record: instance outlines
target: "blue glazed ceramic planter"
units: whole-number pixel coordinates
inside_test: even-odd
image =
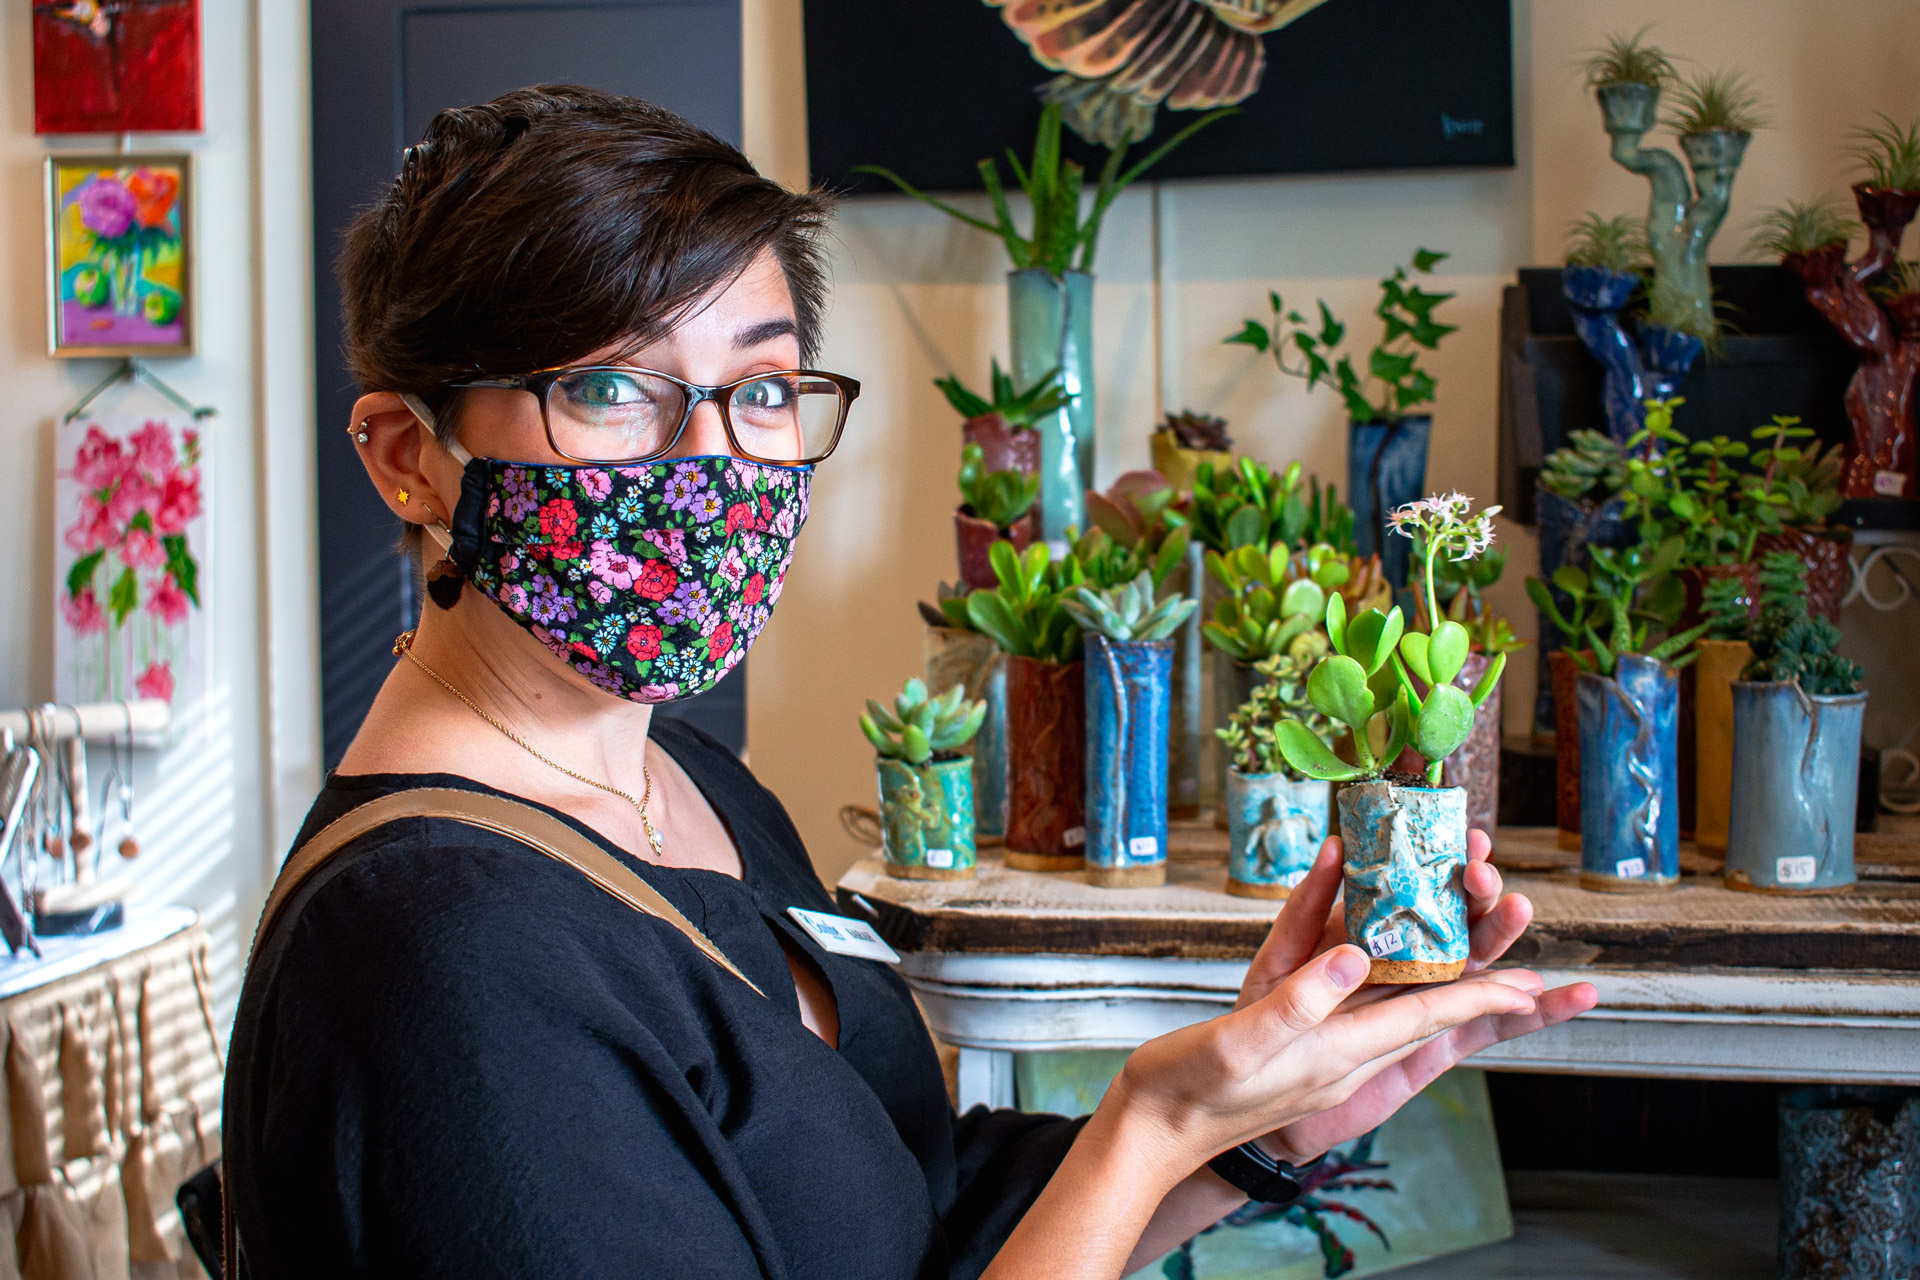
[[[1643,375],[1647,397],[1665,399],[1677,394],[1681,384],[1704,349],[1704,341],[1692,334],[1665,326],[1649,323],[1641,325],[1638,335],[1638,342],[1645,371]]]
[[[971,760],[965,756],[914,766],[897,759],[883,758],[877,760],[884,857],[888,874],[904,878],[935,879],[970,879],[975,872],[974,809]]]
[[[929,626],[925,643],[926,683],[937,694],[957,683],[965,686],[967,700],[987,703],[986,717],[969,746],[972,761],[976,839],[981,843],[998,843],[1005,834],[1008,793],[1006,694],[1005,666],[1000,650],[988,636],[966,629]]]
[[[1640,276],[1599,267],[1564,267],[1561,283],[1577,334],[1604,371],[1602,397],[1610,436],[1622,443],[1643,425],[1645,389],[1639,356],[1632,339],[1619,323],[1618,312],[1627,304],[1640,284]]]
[[[1037,507],[1042,538],[1055,542],[1065,539],[1068,527],[1087,529],[1083,494],[1093,485],[1095,414],[1092,337],[1094,279],[1089,273],[1068,271],[1063,278],[1037,267],[1008,274],[1012,377],[1021,392],[1057,368],[1070,405],[1035,422],[1041,445],[1040,496]]]
[[[1387,535],[1385,519],[1396,508],[1424,496],[1431,417],[1419,414],[1384,423],[1351,421],[1347,495],[1354,514],[1354,536],[1359,555],[1380,554],[1386,579],[1397,591],[1406,585],[1412,543],[1409,539]]]
[[[1229,819],[1229,866],[1228,893],[1243,897],[1284,899],[1305,876],[1327,836],[1330,784],[1324,780],[1294,779],[1284,773],[1246,774],[1230,769],[1226,781],[1226,803]]]
[[[1116,642],[1098,634],[1086,637],[1086,864],[1089,883],[1109,887],[1149,887],[1165,883],[1168,826],[1166,789],[1173,644],[1170,640]]]
[[[1346,785],[1338,794],[1341,833],[1345,850],[1345,921],[1348,941],[1368,952],[1372,962],[1369,983],[1417,983],[1453,980],[1464,972],[1470,949],[1462,876],[1466,860],[1466,790],[1458,787],[1432,788],[1377,780]]]
[[[1920,1275],[1920,1091],[1888,1087],[1806,1086],[1781,1095],[1778,1132],[1780,1209],[1777,1255],[1780,1280],[1821,1280],[1840,1276],[1852,1280],[1903,1280]]]
[[[1860,746],[1866,694],[1811,697],[1794,682],[1738,682],[1733,683],[1733,767],[1725,873],[1728,887],[1782,893],[1831,891],[1854,883],[1854,845]]]
[[[1623,506],[1618,500],[1586,512],[1573,503],[1536,486],[1536,509],[1538,523],[1540,578],[1550,584],[1553,573],[1564,564],[1585,568],[1590,564],[1587,548],[1593,545],[1615,547],[1631,543],[1638,531],[1622,524]],[[1538,664],[1535,710],[1535,732],[1542,735],[1555,734],[1554,697],[1547,663]],[[1558,637],[1558,633],[1545,614],[1536,612],[1540,637]],[[1571,612],[1571,598],[1557,588],[1548,586],[1557,604],[1564,612]]]
[[[1677,671],[1666,663],[1637,654],[1621,654],[1613,678],[1582,671],[1576,679],[1580,756],[1581,886],[1599,891],[1632,892],[1673,888],[1678,879],[1677,730],[1679,685]]]

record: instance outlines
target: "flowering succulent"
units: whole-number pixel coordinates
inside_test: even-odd
[[[1085,586],[1076,587],[1070,598],[1062,599],[1062,607],[1084,631],[1098,633],[1115,642],[1166,640],[1184,623],[1198,606],[1196,598],[1173,596],[1155,603],[1156,585],[1151,571],[1143,568],[1131,582],[1099,593]]]
[[[966,701],[964,685],[956,684],[937,696],[930,696],[924,681],[910,677],[891,710],[877,700],[867,699],[868,711],[859,717],[860,728],[882,758],[898,759],[913,765],[923,764],[937,755],[950,759],[973,737],[985,719],[985,701]]]
[[[1460,622],[1441,617],[1434,591],[1434,562],[1440,555],[1461,563],[1483,554],[1491,544],[1493,507],[1475,516],[1469,498],[1457,493],[1435,496],[1397,509],[1388,521],[1396,533],[1420,540],[1426,617],[1437,620],[1429,632],[1407,631],[1398,606],[1383,614],[1375,607],[1349,621],[1344,598],[1336,592],[1327,599],[1326,632],[1334,652],[1317,663],[1306,683],[1312,707],[1351,730],[1355,761],[1342,761],[1310,726],[1294,718],[1277,726],[1276,737],[1287,763],[1307,777],[1350,782],[1380,775],[1408,744],[1429,761],[1428,782],[1439,785],[1442,761],[1467,740],[1476,710],[1496,688],[1507,659],[1498,652],[1470,694],[1451,683],[1463,668],[1470,648],[1470,633]]]

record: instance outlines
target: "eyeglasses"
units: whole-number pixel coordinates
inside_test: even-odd
[[[556,454],[577,463],[632,464],[657,459],[675,448],[697,404],[710,400],[716,407],[734,454],[750,461],[790,466],[819,463],[832,453],[861,384],[850,377],[810,370],[763,372],[719,386],[699,386],[657,371],[625,366],[565,366],[520,376],[477,379],[452,386],[526,390],[540,402],[547,441]]]

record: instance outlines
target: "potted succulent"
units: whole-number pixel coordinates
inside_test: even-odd
[[[1573,597],[1575,610],[1571,620],[1553,609],[1555,624],[1584,641],[1586,648],[1571,655],[1578,668],[1574,690],[1578,724],[1581,885],[1601,891],[1627,892],[1674,887],[1678,879],[1677,747],[1679,671],[1698,656],[1690,648],[1705,626],[1666,634],[1680,608],[1682,588],[1671,572],[1682,550],[1678,537],[1656,545],[1642,543],[1623,550],[1591,548],[1592,574],[1563,566],[1557,583]],[[1529,593],[1553,606],[1538,579],[1529,579]]]
[[[1325,625],[1333,651],[1316,664],[1306,683],[1312,707],[1350,731],[1354,760],[1342,760],[1310,725],[1296,718],[1282,721],[1275,733],[1286,763],[1309,777],[1346,783],[1337,796],[1345,852],[1346,936],[1373,957],[1369,982],[1449,981],[1463,973],[1470,951],[1462,877],[1466,859],[1466,789],[1441,785],[1442,762],[1468,738],[1477,707],[1493,694],[1506,662],[1500,653],[1471,693],[1452,684],[1470,650],[1466,627],[1442,618],[1428,631],[1405,631],[1402,612],[1372,609],[1349,620],[1341,594],[1329,595]],[[1469,558],[1486,551],[1494,534],[1488,514],[1472,515],[1470,500],[1456,493],[1412,503],[1393,513],[1392,528],[1423,540],[1427,617],[1438,618],[1431,565],[1438,555]],[[1429,762],[1423,776],[1387,771],[1408,744]]]
[[[1062,110],[1057,102],[1042,106],[1031,157],[1023,164],[1009,152],[1014,174],[1027,197],[1032,216],[1030,233],[1022,234],[1015,223],[996,160],[982,159],[978,168],[995,216],[988,222],[920,190],[892,171],[875,166],[857,166],[854,171],[882,177],[906,193],[964,223],[1000,238],[1014,267],[1008,277],[1013,377],[1030,385],[1056,369],[1069,403],[1035,423],[1041,435],[1041,532],[1046,539],[1063,539],[1068,529],[1087,527],[1081,498],[1093,479],[1095,426],[1092,340],[1093,266],[1103,217],[1119,194],[1194,133],[1236,110],[1232,107],[1213,111],[1190,123],[1133,165],[1124,164],[1131,137],[1109,152],[1084,213],[1081,198],[1085,171],[1061,152]]]
[[[1150,450],[1155,470],[1166,478],[1175,489],[1184,492],[1192,490],[1198,467],[1205,463],[1221,469],[1231,465],[1233,444],[1224,419],[1190,410],[1168,413],[1165,420],[1150,436]]]
[[[1733,687],[1733,780],[1725,878],[1728,887],[1782,893],[1831,891],[1852,884],[1860,742],[1866,697],[1860,690],[1861,668],[1835,653],[1841,634],[1831,621],[1808,611],[1804,564],[1791,554],[1773,553],[1762,562],[1762,615],[1752,628],[1753,661]]]
[[[1705,583],[1701,611],[1706,629],[1696,644],[1698,659],[1694,667],[1694,728],[1695,808],[1693,829],[1696,846],[1703,854],[1725,856],[1728,844],[1733,748],[1733,686],[1753,657],[1748,637],[1757,601],[1742,577],[1720,576]]]
[[[1798,417],[1776,415],[1771,425],[1754,429],[1753,465],[1761,470],[1745,482],[1753,514],[1761,530],[1756,545],[1760,554],[1781,551],[1797,556],[1806,565],[1808,608],[1837,623],[1850,579],[1848,564],[1848,529],[1830,527],[1828,520],[1842,502],[1839,487],[1843,466],[1840,446],[1821,447],[1811,429],[1800,426]]]
[[[984,701],[987,709],[983,723],[968,747],[973,763],[976,846],[998,845],[1005,834],[1008,786],[1005,666],[1001,650],[994,641],[974,628],[966,612],[967,588],[942,583],[938,589],[938,604],[919,603],[919,610],[927,628],[924,644],[925,678],[929,687],[944,689],[957,684],[964,686],[968,700]]]
[[[1069,400],[1060,385],[1057,370],[1050,370],[1023,392],[1016,392],[1012,377],[1002,371],[994,358],[990,363],[990,399],[969,390],[952,374],[935,382],[953,408],[963,416],[962,444],[977,444],[983,452],[982,466],[987,472],[1014,470],[1037,476],[1041,468],[1040,445],[1034,423],[1060,410]]]
[[[1351,356],[1334,356],[1347,331],[1322,300],[1318,307],[1318,333],[1301,312],[1287,308],[1279,293],[1269,290],[1270,320],[1244,320],[1242,329],[1224,340],[1271,353],[1280,372],[1334,388],[1345,400],[1350,416],[1348,487],[1353,508],[1356,548],[1362,555],[1380,554],[1389,583],[1397,589],[1407,582],[1408,546],[1386,538],[1387,514],[1409,502],[1424,486],[1431,415],[1407,412],[1434,400],[1436,380],[1417,364],[1422,350],[1436,350],[1440,340],[1457,329],[1433,318],[1436,307],[1456,295],[1425,291],[1408,271],[1427,276],[1448,254],[1417,248],[1408,267],[1398,267],[1380,282],[1381,298],[1373,313],[1384,323],[1384,338],[1370,351],[1364,376],[1356,370]],[[1300,364],[1291,367],[1285,359],[1289,350],[1299,352]],[[1378,399],[1368,398],[1367,383],[1378,383]]]
[[[991,588],[996,582],[987,552],[996,541],[1011,541],[1016,552],[1023,551],[1033,539],[1031,512],[1039,492],[1038,476],[1012,469],[989,471],[984,469],[984,452],[979,444],[964,444],[958,482],[962,502],[954,516],[957,556],[962,583],[970,589]]]
[[[1174,634],[1198,606],[1196,600],[1176,595],[1157,601],[1153,573],[1143,568],[1130,583],[1101,592],[1081,585],[1061,604],[1085,636],[1086,832],[1085,853],[1089,883],[1109,887],[1147,887],[1164,883],[1167,852],[1167,760]]]
[[[1330,782],[1302,775],[1289,766],[1278,744],[1277,728],[1284,719],[1296,719],[1325,741],[1332,737],[1333,723],[1313,706],[1306,689],[1309,664],[1279,652],[1254,664],[1259,681],[1225,728],[1216,731],[1227,750],[1229,766],[1225,787],[1229,837],[1229,895],[1283,900],[1306,875],[1327,835],[1330,806]]]
[[[956,685],[931,698],[923,680],[910,678],[890,708],[871,698],[859,720],[862,732],[876,749],[884,859],[889,874],[908,879],[971,879],[975,865],[974,812],[971,759],[961,750],[984,722],[985,703],[966,701],[964,686]]]
[[[966,614],[976,629],[992,638],[1006,656],[1009,793],[1005,862],[1010,868],[1035,871],[1066,871],[1084,868],[1084,740],[1085,712],[1082,634],[1061,601],[1067,592],[1085,582],[1076,558],[1069,556],[1057,564],[1050,562],[1045,545],[1037,544],[1018,554],[1008,542],[995,542],[989,554],[997,579],[996,588],[975,590],[967,597]]]

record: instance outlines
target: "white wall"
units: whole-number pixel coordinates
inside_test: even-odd
[[[203,564],[203,597],[210,621],[213,679],[204,706],[188,710],[183,738],[169,750],[138,752],[135,815],[144,851],[135,866],[144,897],[201,908],[214,935],[221,1007],[228,1006],[237,988],[237,957],[250,935],[268,876],[285,844],[290,793],[303,811],[318,784],[310,639],[311,597],[311,375],[301,375],[311,345],[308,307],[305,0],[201,0],[206,129],[202,135],[142,135],[133,150],[189,149],[197,155],[198,357],[153,362],[157,372],[191,400],[220,410],[205,432],[212,541]],[[34,136],[30,5],[0,10],[0,70],[4,91],[0,138],[0,382],[8,392],[0,429],[8,461],[0,476],[0,678],[0,705],[17,708],[51,694],[54,538],[52,433],[54,422],[113,362],[54,360],[46,356],[42,163],[49,150],[108,150],[118,138]],[[96,780],[106,755],[96,749],[91,760]]]
[[[1440,273],[1459,298],[1441,314],[1460,327],[1430,363],[1439,383],[1428,483],[1493,499],[1496,468],[1496,356],[1499,292],[1518,266],[1557,261],[1563,227],[1590,207],[1610,214],[1644,212],[1646,186],[1609,162],[1598,113],[1573,64],[1608,34],[1655,23],[1654,39],[1700,65],[1736,64],[1752,74],[1768,99],[1775,125],[1754,139],[1714,258],[1743,261],[1748,223],[1759,209],[1825,189],[1844,190],[1846,130],[1881,110],[1906,119],[1920,109],[1920,7],[1909,0],[1844,0],[1812,8],[1791,0],[1699,0],[1680,7],[1651,0],[1515,0],[1516,168],[1169,183],[1159,191],[1162,344],[1153,347],[1152,189],[1134,191],[1117,206],[1100,250],[1095,340],[1099,393],[1099,481],[1146,461],[1157,363],[1168,405],[1224,414],[1243,449],[1278,464],[1295,457],[1344,487],[1345,429],[1340,403],[1323,389],[1309,395],[1244,349],[1219,343],[1246,316],[1262,314],[1269,286],[1298,303],[1322,296],[1349,321],[1368,316],[1378,278],[1420,245],[1452,252]],[[1006,353],[1003,257],[995,241],[905,199],[864,197],[843,207],[834,244],[834,295],[824,360],[865,385],[842,448],[817,477],[815,507],[780,608],[757,647],[748,703],[755,772],[785,800],[829,882],[861,852],[836,821],[843,803],[873,804],[871,757],[853,722],[862,697],[887,693],[920,668],[922,627],[911,604],[953,573],[950,525],[957,422],[930,380],[953,369],[978,381],[991,353]],[[746,0],[746,150],[765,171],[792,185],[807,179],[801,59],[801,0]],[[1530,533],[1506,524],[1510,568],[1495,597],[1524,635],[1534,628],[1521,583],[1538,561]],[[1534,652],[1521,651],[1509,677],[1508,725],[1527,724]]]

